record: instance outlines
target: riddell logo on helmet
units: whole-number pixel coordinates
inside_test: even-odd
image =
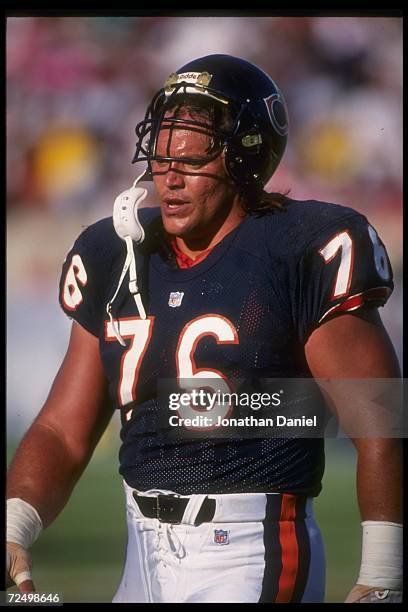
[[[165,85],[165,90],[168,91],[172,89],[175,85],[182,82],[186,82],[190,84],[199,85],[204,87],[208,86],[213,76],[207,72],[188,72],[186,73],[180,73],[182,74],[173,73],[167,78]]]
[[[182,73],[178,75],[178,81],[182,81],[195,82],[206,87],[209,83],[212,77],[208,72],[204,72],[200,73],[196,72],[190,73]]]
[[[178,80],[197,80],[199,76],[201,73],[196,72],[193,72],[189,73],[182,73],[178,75]]]
[[[283,136],[287,135],[288,131],[287,115],[286,106],[285,102],[280,93],[275,93],[264,99],[272,125],[279,135]]]

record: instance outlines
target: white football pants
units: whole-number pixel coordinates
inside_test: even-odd
[[[279,603],[300,602],[324,602],[325,578],[325,562],[322,538],[312,512],[312,498],[307,499],[287,494],[266,494],[261,493],[208,495],[218,501],[213,521],[194,526],[194,522],[204,496],[191,495],[181,524],[170,524],[143,517],[132,495],[133,490],[124,482],[126,498],[128,534],[127,555],[120,584],[112,603],[198,603],[233,602],[251,603],[262,602]],[[168,494],[173,492],[156,490],[142,493],[146,495]]]

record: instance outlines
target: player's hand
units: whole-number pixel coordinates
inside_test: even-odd
[[[24,593],[31,592],[35,592],[35,587],[31,577],[32,566],[30,553],[24,548],[18,544],[13,542],[7,542],[6,551],[7,558],[6,561],[6,587],[9,588],[15,584],[16,584],[20,592]]]
[[[402,603],[402,591],[387,589],[381,589],[377,587],[372,587],[358,584],[355,585],[346,598],[345,603]]]

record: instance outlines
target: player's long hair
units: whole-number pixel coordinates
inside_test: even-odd
[[[217,135],[217,132],[225,132],[231,129],[234,123],[234,119],[229,109],[223,105],[203,96],[192,95],[187,94],[178,97],[177,104],[172,105],[167,110],[171,112],[174,117],[180,116],[183,112],[187,111],[192,119],[208,124],[215,130],[215,134],[211,137],[210,145],[206,153],[213,154],[219,149],[220,154],[223,148],[222,137]],[[289,190],[284,194],[277,192],[266,192],[263,187],[258,185],[252,186],[238,185],[244,211],[248,214],[255,215],[261,215],[269,213],[283,212],[287,204],[290,200],[287,196]]]

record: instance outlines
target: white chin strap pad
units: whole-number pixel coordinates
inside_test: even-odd
[[[124,239],[129,235],[136,244],[143,242],[145,235],[144,230],[138,218],[138,207],[145,198],[147,194],[147,190],[143,188],[133,186],[119,194],[115,200],[113,210],[113,222],[116,232],[120,238]]]

